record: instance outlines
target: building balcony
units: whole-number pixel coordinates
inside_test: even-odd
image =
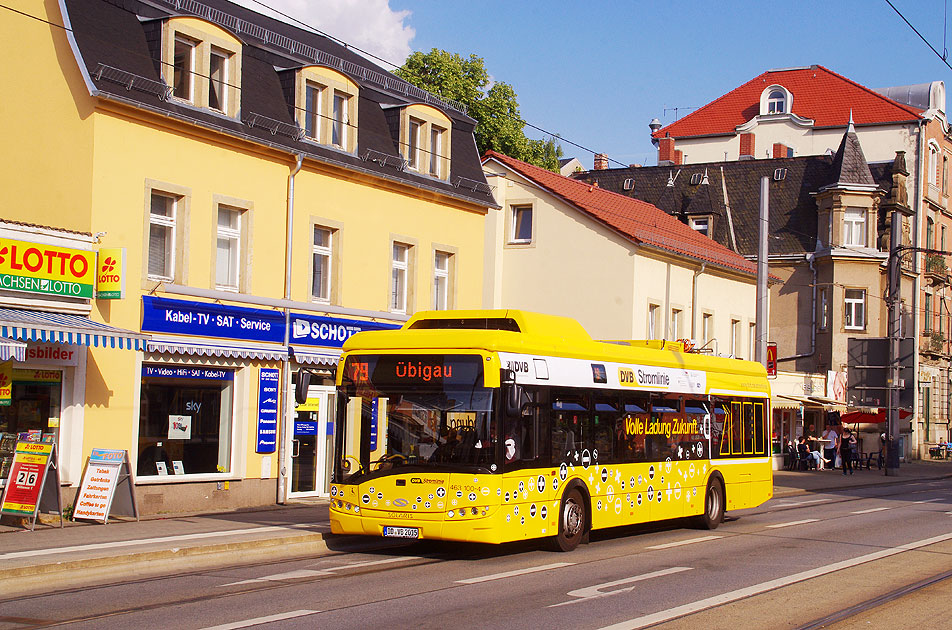
[[[937,355],[947,355],[946,342],[945,334],[938,330],[931,329],[922,331],[919,346],[920,352],[924,354]]]
[[[943,255],[935,254],[927,254],[925,257],[924,274],[931,284],[936,285],[943,285],[949,283],[949,270]]]

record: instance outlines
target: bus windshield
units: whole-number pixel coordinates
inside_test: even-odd
[[[337,481],[352,481],[367,475],[377,476],[399,468],[401,472],[424,471],[473,471],[494,472],[497,468],[496,428],[493,410],[493,389],[484,387],[483,358],[477,355],[387,355],[349,355],[344,366],[339,402]]]

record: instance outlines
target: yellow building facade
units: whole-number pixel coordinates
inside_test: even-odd
[[[333,376],[343,340],[360,330],[398,326],[418,309],[481,307],[485,214],[495,204],[482,174],[472,137],[474,122],[457,107],[411,87],[333,42],[223,2],[195,3],[190,14],[178,13],[174,3],[62,2],[17,2],[0,20],[5,59],[0,76],[20,94],[0,104],[9,153],[0,181],[7,194],[0,234],[25,243],[55,240],[98,254],[97,276],[122,274],[123,297],[61,298],[0,289],[0,306],[19,312],[69,315],[77,329],[104,323],[122,348],[53,342],[82,358],[65,368],[34,359],[13,366],[58,369],[63,393],[55,422],[65,496],[69,502],[93,448],[127,449],[136,478],[136,497],[141,514],[255,506],[326,493],[334,414]],[[37,355],[29,330],[45,332],[53,325],[35,321],[7,334]],[[303,368],[310,377],[306,403],[295,404],[292,386]],[[9,421],[0,431],[22,434],[25,421]]]

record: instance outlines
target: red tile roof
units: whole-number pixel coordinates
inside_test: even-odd
[[[756,274],[756,264],[749,261],[739,254],[708,238],[652,204],[616,193],[564,176],[493,151],[489,151],[483,155],[483,165],[488,159],[493,159],[564,200],[571,205],[624,234],[636,243],[655,247],[681,255],[749,274]]]
[[[670,136],[674,138],[735,133],[736,127],[752,119],[760,113],[760,97],[765,88],[772,85],[781,85],[793,95],[792,112],[802,117],[815,120],[815,127],[837,126],[846,127],[851,111],[856,125],[917,120],[921,118],[921,110],[892,100],[868,88],[818,65],[812,67],[768,71],[652,134],[654,138]]]

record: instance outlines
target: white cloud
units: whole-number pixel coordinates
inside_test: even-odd
[[[331,36],[397,65],[401,65],[411,51],[410,43],[416,31],[406,23],[412,13],[408,10],[394,11],[389,6],[389,0],[262,0],[261,4],[252,0],[231,0],[255,11],[300,26],[284,17],[269,12],[264,6],[273,8]]]

